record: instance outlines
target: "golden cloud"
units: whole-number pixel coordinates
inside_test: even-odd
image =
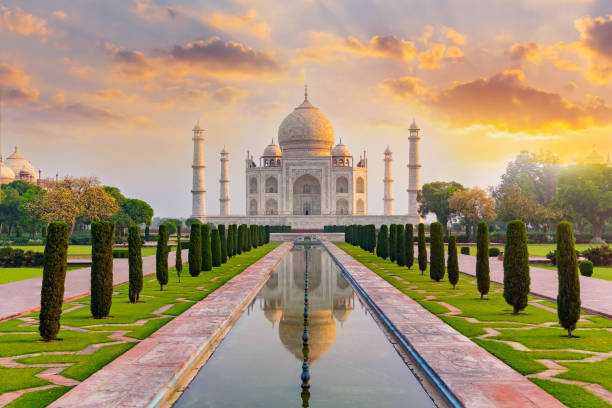
[[[64,11],[58,10],[52,12],[53,17],[54,17],[59,20],[66,20],[68,19],[68,15]]]
[[[177,17],[182,11],[182,9],[177,7],[164,6],[160,6],[151,0],[134,0],[132,11],[145,20],[152,22],[158,22]]]
[[[231,15],[220,12],[213,13],[209,16],[202,18],[202,21],[211,26],[220,30],[227,31],[235,31],[246,32],[253,35],[258,38],[268,38],[271,30],[269,25],[265,23],[261,23],[256,22],[257,12],[255,9],[250,9],[246,15]]]
[[[390,79],[384,80],[381,84],[383,88],[390,92],[395,96],[401,98],[407,98],[411,96],[425,94],[426,90],[421,86],[421,82],[419,78],[409,76],[405,76],[397,79]]]
[[[104,89],[96,91],[94,94],[98,99],[105,101],[111,101],[121,103],[128,103],[133,101],[138,97],[135,95],[128,95],[123,91],[119,89],[109,88],[111,89]]]
[[[438,43],[432,43],[430,49],[419,53],[418,57],[419,61],[419,68],[426,69],[438,69],[441,67],[440,63],[444,57],[445,49],[445,45]]]
[[[465,43],[465,35],[459,33],[454,29],[450,27],[446,27],[445,30],[445,37],[452,42],[457,45],[464,45]]]
[[[229,86],[225,86],[214,91],[212,95],[215,100],[220,103],[226,105],[235,103],[239,100],[244,99],[248,95],[247,91]]]
[[[0,63],[0,90],[3,100],[13,104],[20,105],[37,102],[39,97],[39,91],[30,85],[30,77],[18,68],[5,63]]]
[[[581,51],[589,57],[589,67],[587,73],[587,79],[595,83],[601,84],[605,84],[612,80],[612,14],[605,17],[598,17],[593,19],[587,16],[576,20],[574,26],[580,34],[580,43]]]
[[[45,38],[50,32],[47,26],[47,20],[33,15],[29,13],[25,13],[21,8],[16,8],[12,10],[4,6],[0,6],[0,32],[3,31],[17,33],[23,35],[37,35]]]
[[[512,45],[510,49],[505,52],[508,55],[513,59],[518,60],[526,60],[530,62],[539,63],[542,59],[542,47],[532,41],[525,43],[516,43]]]

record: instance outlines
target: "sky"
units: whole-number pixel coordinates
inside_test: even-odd
[[[358,159],[364,149],[368,155],[369,213],[380,214],[383,209],[383,152],[388,144],[393,152],[395,213],[407,213],[408,129],[414,118],[421,129],[422,182],[455,180],[469,187],[497,185],[507,163],[522,150],[557,153],[564,163],[578,162],[594,149],[605,156],[612,151],[612,1],[608,0],[405,0],[275,1],[267,0],[181,1],[159,0],[10,0],[0,2],[0,85],[3,95],[2,152],[5,158],[18,143],[20,152],[47,176],[98,176],[103,184],[117,186],[126,196],[144,199],[153,206],[156,216],[189,217],[191,210],[192,127],[199,118],[205,129],[207,214],[219,214],[219,153],[225,144],[230,153],[231,214],[245,214],[245,153],[249,149],[256,158],[277,134],[281,120],[303,101],[303,84],[308,83],[309,100],[331,120],[336,134]]]

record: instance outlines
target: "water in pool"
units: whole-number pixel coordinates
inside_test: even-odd
[[[262,289],[176,403],[174,407],[353,407],[436,407],[385,336],[324,248],[298,246],[283,259]],[[304,318],[306,278],[308,295],[307,318]],[[302,379],[304,361],[311,377]],[[307,323],[306,345],[303,338],[305,319]]]

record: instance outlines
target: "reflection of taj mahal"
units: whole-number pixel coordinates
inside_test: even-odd
[[[418,223],[417,194],[420,187],[420,167],[418,149],[419,129],[414,121],[410,127],[410,160],[407,176],[409,201],[407,214],[394,216],[391,167],[392,153],[388,146],[384,153],[384,216],[368,216],[368,182],[367,178],[368,160],[365,150],[357,160],[341,140],[334,147],[335,139],[334,129],[329,119],[309,101],[306,91],[303,102],[284,118],[278,130],[278,145],[272,140],[257,161],[248,151],[245,163],[245,211],[247,220],[230,217],[229,172],[229,153],[225,148],[221,151],[220,204],[219,216],[206,216],[205,199],[203,150],[204,130],[198,123],[194,129],[193,196],[193,217],[215,223],[252,223],[276,225],[289,225],[300,228],[320,228],[326,225],[337,225],[373,223],[379,225],[383,223]]]

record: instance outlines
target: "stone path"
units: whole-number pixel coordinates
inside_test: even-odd
[[[0,285],[0,317],[0,321],[33,312],[40,308],[40,298],[42,282],[42,276],[29,279]],[[65,302],[89,295],[90,291],[90,267],[67,272],[66,276],[64,298]],[[129,276],[128,259],[113,259],[113,286],[128,282]],[[145,276],[155,273],[155,255],[143,257],[143,272]],[[176,253],[170,251],[168,261],[169,267],[174,267]],[[188,250],[183,250],[182,259],[187,260]]]
[[[135,407],[156,406],[166,401],[174,395],[177,388],[197,373],[197,368],[206,361],[217,345],[256,294],[274,268],[294,244],[287,242],[279,246],[202,300],[81,383],[49,406],[54,408]]]
[[[336,259],[356,281],[415,350],[429,365],[457,398],[468,408],[515,407],[564,407],[559,401],[448,325],[349,255],[331,243],[323,242]],[[450,313],[456,314],[459,309],[449,308]]]

